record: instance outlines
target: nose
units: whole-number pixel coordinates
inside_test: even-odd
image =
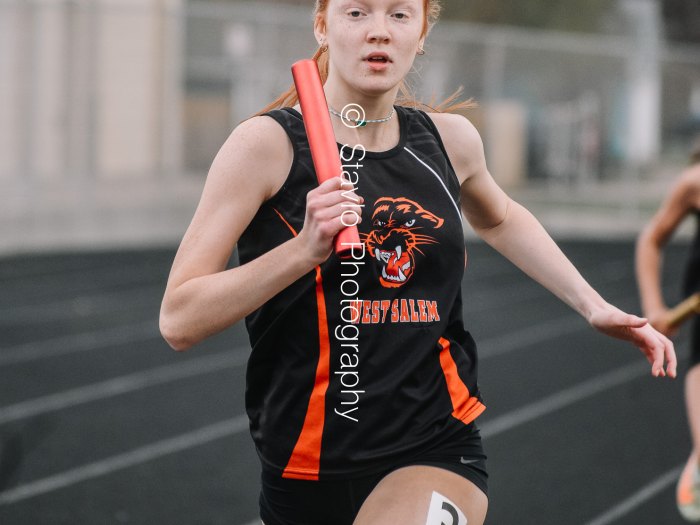
[[[367,35],[367,40],[372,43],[385,42],[389,42],[390,36],[385,23],[384,16],[379,15],[374,17],[373,18],[373,22]]]

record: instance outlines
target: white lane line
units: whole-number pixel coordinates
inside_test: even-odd
[[[569,314],[514,331],[510,331],[498,336],[476,340],[479,362],[517,350],[530,348],[536,344],[584,330],[594,330],[579,314]],[[624,310],[629,297],[613,298],[612,303],[616,305],[622,305]],[[633,309],[627,308],[628,312]]]
[[[483,312],[487,310],[498,309],[518,304],[530,300],[537,299],[541,299],[549,294],[547,290],[528,279],[523,279],[517,283],[501,288],[481,289],[477,290],[463,289],[463,312],[466,317]]]
[[[638,508],[664,490],[675,483],[679,477],[683,468],[682,464],[665,473],[630,496],[618,504],[584,525],[607,525],[613,523]]]
[[[493,255],[479,254],[472,254],[471,248],[474,244],[467,239],[466,244],[468,259],[465,278],[472,283],[476,283],[483,279],[491,279],[506,276],[511,276],[517,272],[517,268],[505,258],[493,249]],[[630,276],[631,261],[627,258],[613,259],[602,264],[589,260],[582,261],[574,266],[585,276],[593,274],[598,276],[603,275],[606,280],[614,280]],[[536,286],[544,290],[541,286]]]
[[[240,348],[234,354],[228,353],[194,359],[181,363],[166,365],[114,378],[104,381],[36,398],[0,408],[0,425],[10,422],[62,409],[139,390],[145,388],[217,371],[222,369],[244,365],[247,361],[249,353],[246,348]]]
[[[163,270],[171,265],[164,260],[159,262],[137,263],[102,265],[86,264],[85,267],[62,271],[45,271],[51,262],[47,261],[41,272],[30,274],[25,274],[10,276],[0,276],[0,282],[14,290],[19,290],[23,292],[58,287],[65,290],[65,280],[78,278],[84,283],[97,286],[125,284],[131,284],[153,282],[166,278],[167,274]]]
[[[25,343],[0,349],[0,366],[12,365],[39,359],[64,355],[153,339],[160,337],[157,320],[155,319],[146,322],[112,327],[104,329],[61,336],[39,341]]]
[[[14,284],[23,280],[29,281],[33,284],[40,280],[62,281],[65,277],[70,278],[79,273],[82,277],[97,280],[97,276],[106,275],[110,277],[118,273],[134,275],[153,272],[158,274],[153,278],[163,277],[161,270],[172,262],[173,255],[157,255],[153,258],[138,257],[127,262],[101,259],[97,261],[89,257],[80,259],[76,265],[71,262],[50,257],[41,262],[34,260],[35,266],[25,264],[22,260],[10,261],[5,260],[0,268],[0,282],[8,282]]]
[[[224,421],[197,431],[162,441],[122,454],[16,487],[0,494],[0,505],[11,503],[65,487],[84,480],[111,473],[116,470],[146,462],[166,454],[183,450],[222,437],[240,432],[247,428],[247,417],[242,415],[230,420]],[[602,391],[640,376],[647,372],[647,366],[642,363],[635,363],[620,368],[544,399],[513,411],[483,424],[481,432],[484,437],[491,437],[510,430],[519,425]],[[226,431],[221,431],[222,426]]]
[[[560,391],[552,395],[487,421],[481,425],[481,433],[484,438],[489,438],[510,430],[518,426],[529,422],[537,418],[551,413],[589,397],[593,396],[609,389],[650,373],[650,365],[644,360],[640,358],[639,360]]]
[[[580,315],[570,314],[549,320],[514,331],[510,331],[502,335],[477,340],[476,344],[479,349],[479,360],[481,361],[540,343],[579,331],[592,329]],[[512,294],[504,293],[497,294],[499,304],[487,298],[482,301],[475,301],[474,304],[480,304],[482,311],[498,306],[504,306],[512,303]],[[607,264],[609,268],[604,273],[611,275],[609,281],[615,281],[621,279],[617,272],[623,267],[615,261]],[[526,299],[537,295],[537,291],[547,291],[539,286],[530,290],[524,289],[517,294],[517,300]],[[613,304],[621,304],[626,297],[613,299]]]
[[[161,298],[163,291],[163,285],[153,285],[151,286],[135,286],[125,290],[89,294],[48,302],[4,308],[0,309],[0,321],[2,325],[26,323],[36,323],[59,320],[72,319],[77,316],[83,317],[97,313],[120,311],[142,304],[150,298],[155,302]]]
[[[16,364],[46,357],[51,357],[86,351],[95,350],[111,346],[159,338],[157,319],[146,322],[56,337],[49,339],[25,343],[0,349],[0,366]],[[489,357],[510,351],[514,348],[526,344],[530,341],[537,343],[543,340],[540,332],[551,328],[558,336],[577,330],[575,320],[579,316],[570,316],[527,328],[509,335],[479,341],[486,349],[482,356]],[[530,299],[549,292],[532,281],[526,280],[505,289],[489,292],[484,291],[471,294],[472,301],[465,305],[465,312],[486,310],[500,307],[513,303],[513,295],[517,296],[518,301]],[[619,279],[614,269],[622,265],[617,261],[608,262],[602,274],[613,275],[610,280]],[[489,347],[504,345],[494,351],[489,351]],[[572,324],[572,331],[565,330],[570,320]],[[580,327],[587,326],[582,321]],[[65,301],[58,304],[65,305]]]
[[[544,287],[520,271],[516,266],[504,259],[510,265],[507,271],[498,272],[498,277],[519,275],[518,279],[512,283],[504,286],[495,286],[486,284],[485,286],[476,288],[476,284],[483,284],[484,276],[475,271],[470,274],[468,268],[465,277],[467,286],[464,292],[465,296],[470,294],[470,288],[475,288],[474,294],[488,296],[505,297],[506,302],[524,291],[533,295],[548,295],[555,299],[554,295]],[[621,260],[611,260],[605,263],[588,266],[576,266],[583,275],[596,275],[595,289],[630,277],[630,262],[626,259]]]
[[[536,344],[578,331],[591,328],[579,315],[569,315],[533,325],[516,331],[509,332],[502,335],[476,341],[478,349],[478,359],[481,361],[520,349],[526,349]]]
[[[167,455],[179,452],[239,433],[248,428],[248,416],[244,414],[175,437],[166,439],[117,455],[113,456],[66,471],[21,485],[0,493],[0,505],[7,505],[66,487],[84,481],[109,474],[113,472],[141,464]]]

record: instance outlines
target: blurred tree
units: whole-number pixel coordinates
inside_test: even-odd
[[[530,0],[517,2],[512,0],[442,0],[443,8],[443,19],[449,19],[485,23],[516,25],[540,28],[547,28],[577,31],[598,31],[600,16],[608,9],[614,6],[616,0]],[[287,4],[313,7],[313,0],[276,0]]]
[[[557,30],[595,32],[600,29],[603,15],[615,6],[615,0],[587,0],[583,2],[579,0],[529,0],[525,2],[514,2],[510,0],[490,0],[486,2],[479,2],[467,0],[444,0],[444,14],[447,18],[484,23],[514,25],[536,28],[557,29]]]
[[[598,32],[610,29],[608,17],[613,17],[618,0],[528,0],[524,1],[502,0],[442,0],[444,8],[442,18],[490,24],[501,24],[568,31],[587,32]],[[700,42],[700,0],[658,0],[661,5],[668,38],[679,41]],[[313,0],[275,0],[276,2],[313,8]],[[242,0],[219,0],[233,2]]]

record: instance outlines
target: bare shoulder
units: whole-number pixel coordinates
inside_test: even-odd
[[[280,188],[287,176],[293,160],[293,148],[290,140],[282,126],[269,116],[257,116],[244,121],[234,129],[220,149],[211,166],[208,179],[222,178],[224,182],[234,182],[238,185],[243,184],[247,187],[255,186],[262,194],[263,199],[270,197]]]
[[[676,212],[682,212],[686,213],[693,209],[700,209],[700,164],[695,164],[685,169],[675,180],[664,200],[664,208],[672,209]]]
[[[239,125],[231,133],[217,154],[209,170],[198,206],[181,243],[173,268],[173,275],[177,275],[174,282],[182,282],[191,277],[222,270],[230,257],[231,251],[264,201],[275,193],[284,182],[291,166],[293,155],[292,146],[283,128],[271,117],[252,117]]]
[[[485,170],[485,161],[483,144],[480,134],[474,125],[465,116],[449,113],[427,113],[434,123],[441,137],[447,153],[457,173],[460,183],[481,170]]]
[[[676,188],[682,192],[687,194],[690,198],[700,198],[700,163],[696,163],[685,169],[677,180],[674,186]]]

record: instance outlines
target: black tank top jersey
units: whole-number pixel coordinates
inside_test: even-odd
[[[683,287],[684,297],[700,291],[700,210],[696,210],[695,214],[696,226],[696,230],[694,239],[691,245],[690,252],[686,266]]]
[[[477,386],[477,362],[475,344],[463,325],[461,287],[466,258],[459,203],[459,184],[433,122],[422,111],[396,106],[400,127],[400,143],[386,152],[365,152],[357,145],[339,146],[343,168],[356,183],[357,193],[365,198],[360,232],[363,243],[349,259],[339,259],[334,253],[326,262],[292,284],[246,318],[252,349],[247,372],[246,403],[253,439],[265,469],[291,479],[327,479],[360,475],[385,468],[397,459],[422,451],[457,435],[484,410]],[[304,224],[306,194],[318,185],[301,114],[289,107],[267,113],[284,128],[293,145],[294,159],[289,175],[279,192],[263,204],[238,242],[241,265],[296,236]]]

